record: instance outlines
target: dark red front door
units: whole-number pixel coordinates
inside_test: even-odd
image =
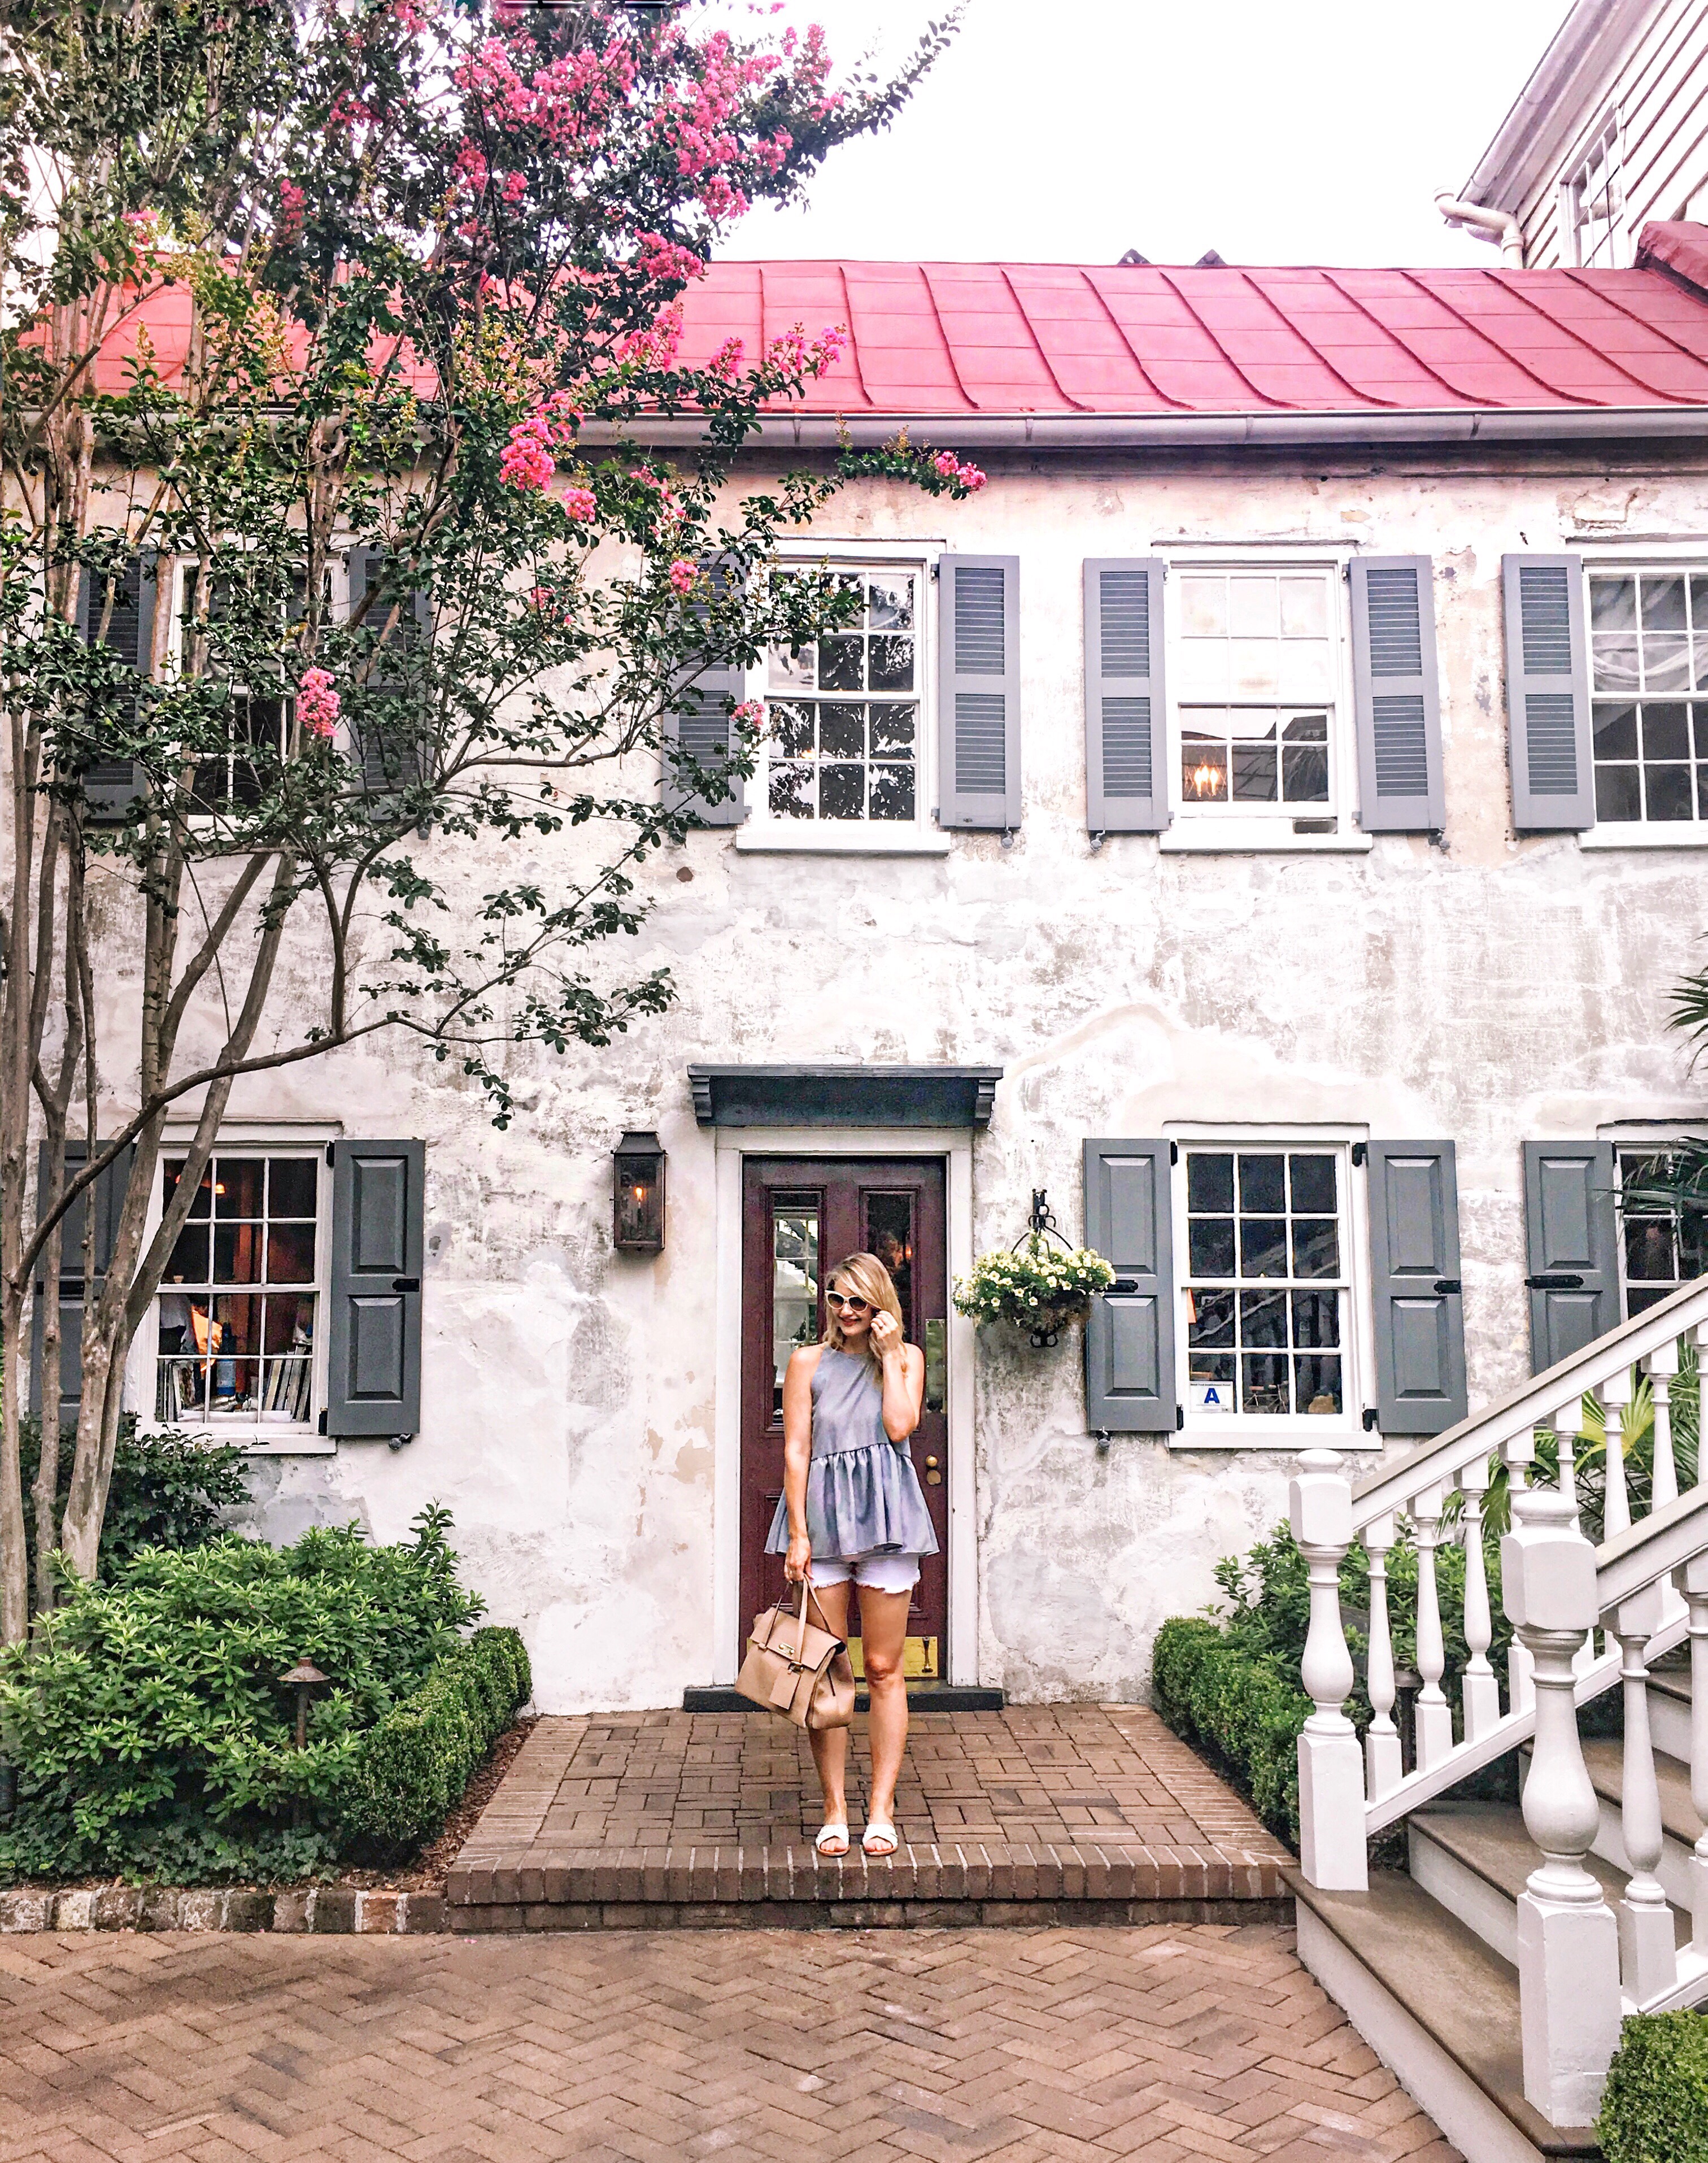
[[[824,1292],[827,1276],[846,1254],[864,1249],[885,1260],[897,1285],[908,1338],[927,1354],[925,1411],[910,1446],[936,1532],[940,1553],[925,1559],[909,1613],[909,1672],[921,1678],[946,1674],[948,1497],[945,1394],[947,1284],[944,1165],[936,1159],[747,1160],[744,1166],[741,1630],[783,1589],[782,1558],[762,1552],[783,1483],[782,1380],[792,1349],[820,1340],[825,1327]]]

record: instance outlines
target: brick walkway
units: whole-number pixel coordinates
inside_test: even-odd
[[[1280,1927],[1160,1927],[894,1932],[652,1931],[548,1938],[309,1939],[131,1935],[0,1938],[0,2163],[550,2163],[557,2158],[670,2163],[719,2154],[741,2163],[815,2163],[919,2157],[941,2163],[1451,2163],[1454,2154],[1298,1965]]]
[[[897,1804],[902,1850],[893,1862],[867,1863],[857,1847],[863,1818],[866,1720],[857,1719],[850,1766],[855,1851],[841,1863],[814,1856],[820,1801],[805,1736],[788,1723],[761,1715],[668,1712],[543,1719],[536,1728],[459,1857],[446,1891],[469,1927],[503,1928],[596,1921],[604,1906],[666,1908],[752,1902],[920,1904],[919,1920],[947,1921],[941,1904],[1223,1903],[1281,1899],[1284,1853],[1240,1800],[1146,1708],[1061,1705],[914,1717]]]

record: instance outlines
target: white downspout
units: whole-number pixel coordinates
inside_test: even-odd
[[[1434,195],[1436,207],[1450,226],[1467,226],[1483,238],[1500,245],[1503,263],[1519,269],[1524,266],[1523,241],[1518,219],[1512,214],[1465,202],[1444,190]]]

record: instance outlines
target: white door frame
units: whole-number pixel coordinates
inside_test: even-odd
[[[940,1158],[946,1165],[947,1263],[951,1278],[968,1274],[972,1265],[972,1135],[968,1130],[914,1128],[719,1128],[715,1129],[717,1285],[714,1506],[714,1684],[732,1684],[736,1668],[740,1561],[743,1160],[748,1156],[801,1158],[819,1156]],[[951,1306],[948,1316],[948,1681],[971,1684],[977,1679],[977,1606],[974,1443],[974,1330]]]

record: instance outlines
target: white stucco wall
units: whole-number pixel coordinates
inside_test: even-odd
[[[524,1628],[543,1709],[665,1705],[714,1673],[715,1138],[695,1127],[684,1071],[689,1061],[987,1062],[1006,1069],[992,1124],[974,1147],[975,1245],[1008,1244],[1037,1185],[1077,1229],[1082,1137],[1155,1134],[1176,1121],[1359,1122],[1375,1136],[1455,1138],[1472,1405],[1528,1371],[1520,1143],[1695,1108],[1682,1051],[1662,1025],[1669,984],[1693,960],[1705,859],[1687,850],[1594,853],[1569,836],[1516,841],[1510,832],[1499,585],[1501,553],[1594,531],[1708,532],[1708,481],[1643,470],[1103,464],[993,464],[988,491],[957,506],[874,484],[844,495],[829,531],[841,538],[947,533],[954,547],[1020,556],[1025,821],[1015,841],[962,835],[941,859],[741,855],[726,831],[701,833],[647,871],[657,911],[634,958],[675,969],[680,1003],[602,1053],[527,1059],[514,1127],[496,1134],[466,1083],[398,1045],[343,1055],[244,1089],[245,1118],[338,1121],[348,1135],[420,1135],[428,1144],[423,1419],[417,1441],[260,1463],[253,1523],[274,1537],[355,1516],[389,1539],[432,1497],[455,1511],[457,1542],[495,1617]],[[1080,571],[1084,557],[1149,553],[1160,541],[1299,536],[1434,557],[1447,786],[1447,844],[1385,836],[1365,856],[1169,856],[1150,837],[1113,835],[1094,854],[1086,835]],[[1077,1338],[1051,1353],[984,1341],[977,1364],[977,1675],[1020,1698],[1143,1696],[1155,1626],[1213,1596],[1212,1565],[1283,1514],[1288,1456],[1198,1453],[1118,1437],[1103,1454],[1085,1431]],[[657,1127],[669,1152],[669,1240],[656,1261],[611,1254],[609,1150],[628,1126]]]

